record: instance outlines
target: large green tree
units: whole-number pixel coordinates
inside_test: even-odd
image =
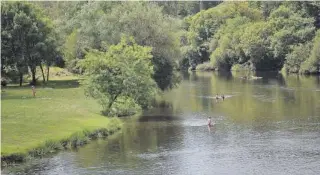
[[[2,29],[1,33],[2,43],[2,60],[4,64],[2,68],[2,73],[4,68],[17,71],[20,78],[20,86],[22,83],[23,74],[27,73],[27,67],[30,71],[32,76],[32,83],[36,84],[36,67],[41,65],[46,62],[48,66],[52,61],[55,56],[56,46],[53,44],[55,39],[52,34],[53,30],[53,27],[49,18],[45,16],[39,8],[27,2],[7,2],[2,4],[1,10],[2,18],[1,16],[2,23],[1,27]],[[44,75],[43,78],[45,80]]]
[[[320,37],[320,31],[318,30],[314,39],[312,43],[313,46],[311,50],[308,58],[302,63],[300,71],[302,73],[320,73]]]
[[[180,53],[179,31],[180,24],[179,20],[163,14],[162,9],[157,5],[153,3],[141,2],[113,2],[92,2],[82,6],[73,18],[69,20],[73,25],[72,33],[68,33],[65,45],[65,56],[70,60],[83,59],[87,50],[91,48],[97,49],[103,51],[104,47],[110,45],[119,43],[122,34],[133,36],[135,40],[139,45],[152,47],[152,61],[155,73],[154,78],[160,88],[163,90],[174,86],[176,82],[177,78],[174,72],[175,66],[175,60],[179,59]]]
[[[151,78],[154,72],[151,60],[152,58],[150,47],[144,47],[137,44],[132,37],[123,37],[118,45],[111,45],[106,52],[102,52],[92,49],[80,63],[81,67],[85,70],[86,79],[84,82],[87,94],[99,100],[99,102],[103,108],[103,113],[106,115],[118,115],[122,113],[119,111],[113,107],[120,103],[138,105],[143,108],[148,107],[150,100],[155,96],[157,89],[156,82]]]

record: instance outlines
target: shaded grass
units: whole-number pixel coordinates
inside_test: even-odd
[[[85,97],[83,89],[78,86],[78,82],[74,77],[68,79],[51,81],[45,86],[37,86],[36,91],[36,98],[32,98],[32,90],[28,87],[11,87],[3,88],[1,94],[1,100],[2,106],[1,115],[2,121],[1,132],[2,136],[1,149],[1,156],[9,158],[12,156],[17,160],[23,159],[27,155],[34,157],[40,156],[63,149],[75,147],[85,144],[91,139],[99,137],[98,135],[108,135],[102,133],[113,132],[119,129],[121,125],[121,121],[117,118],[109,118],[105,117],[100,114],[100,105],[93,99]]]

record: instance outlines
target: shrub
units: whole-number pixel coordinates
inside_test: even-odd
[[[215,68],[212,63],[208,62],[204,62],[204,63],[197,65],[196,70],[205,71],[210,71],[215,70]]]

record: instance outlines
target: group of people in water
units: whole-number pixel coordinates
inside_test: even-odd
[[[217,100],[221,98],[223,101],[225,98],[225,96],[223,94],[220,96],[217,94],[215,97],[216,101]]]

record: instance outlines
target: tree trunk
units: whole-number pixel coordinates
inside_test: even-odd
[[[111,99],[111,102],[110,100],[108,106],[107,111],[107,115],[109,115],[111,111],[111,108],[113,104],[116,100],[118,96],[119,94],[120,96],[120,93],[116,95]]]
[[[32,76],[32,85],[36,85],[36,68],[34,67],[32,68],[30,68]]]
[[[41,72],[42,74],[44,84],[45,82],[45,77],[43,67],[41,63],[40,65]]]
[[[199,3],[200,11],[205,9],[204,8],[203,0],[200,0]]]
[[[19,85],[22,86],[23,79],[23,75],[20,71],[19,73]]]
[[[47,64],[47,83],[49,80],[49,70],[50,68]]]

